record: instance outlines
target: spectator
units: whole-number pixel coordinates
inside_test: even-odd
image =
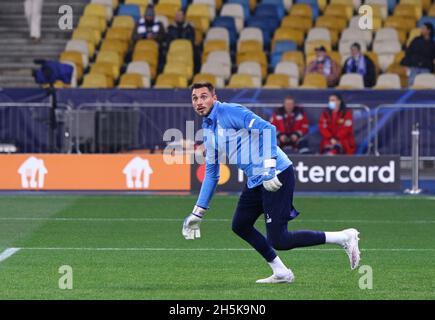
[[[361,53],[361,47],[359,43],[353,43],[351,46],[351,56],[345,61],[342,73],[357,73],[363,76],[364,82],[364,87],[371,87],[375,85],[375,81],[376,77],[375,72],[375,66],[371,59],[367,56]]]
[[[278,108],[273,114],[270,121],[277,129],[277,141],[279,146],[287,151],[303,154],[305,153],[309,153],[308,142],[306,136],[309,130],[309,125],[307,116],[302,107],[295,105],[294,97],[287,96],[282,107]]]
[[[184,11],[180,10],[176,12],[174,24],[173,22],[168,28],[168,42],[169,44],[172,40],[179,39],[187,39],[191,41],[193,46],[195,42],[195,31],[191,24],[190,23],[185,21],[185,17],[183,12]]]
[[[339,79],[340,75],[340,68],[338,64],[332,59],[327,55],[326,49],[323,45],[319,47],[315,48],[316,59],[309,64],[307,68],[306,73],[318,73],[322,74],[326,77],[327,81],[329,87],[334,87],[337,83]]]
[[[39,43],[41,39],[41,18],[42,14],[43,0],[25,0],[24,5],[25,14],[26,18],[30,31],[30,36],[32,43]]]
[[[352,113],[346,106],[342,98],[339,94],[332,94],[329,98],[328,108],[322,112],[319,122],[319,130],[322,136],[322,139],[320,147],[320,152],[323,154],[333,155],[340,154],[346,154],[351,155],[355,153],[356,147],[353,129],[353,122]]]
[[[401,60],[401,65],[408,67],[408,86],[413,85],[415,77],[421,73],[429,73],[433,72],[434,68],[435,52],[435,43],[433,39],[433,25],[430,23],[424,23],[421,29],[421,36],[415,38],[410,44],[405,53],[405,57]]]
[[[153,5],[148,5],[145,12],[144,18],[141,18],[137,29],[137,33],[139,38],[153,39],[157,41],[160,45],[160,46],[164,45],[166,34],[164,27],[162,23],[155,20],[155,13]]]

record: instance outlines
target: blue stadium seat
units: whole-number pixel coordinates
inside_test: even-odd
[[[283,18],[285,14],[285,9],[284,11],[283,7],[279,7],[273,4],[263,4],[261,3],[256,6],[255,12],[255,16],[263,18],[264,17],[274,18],[278,20],[279,22]]]
[[[317,0],[296,0],[296,2],[294,3],[306,4],[310,5],[312,7],[313,17],[314,22],[315,20],[319,15],[319,9]]]
[[[235,23],[235,19],[232,17],[226,16],[222,17],[220,16],[215,18],[215,19],[212,23],[212,27],[222,27],[227,29],[229,33],[231,47],[234,47],[237,41],[237,31]]]
[[[271,40],[271,36],[276,29],[279,25],[279,21],[273,18],[265,18],[259,19],[256,17],[252,17],[247,21],[246,25],[249,27],[255,27],[260,28],[263,32],[263,39],[265,47],[268,48],[270,44]]]
[[[250,16],[250,7],[249,0],[228,0],[227,3],[232,3],[241,4],[243,8],[244,12],[244,16],[245,22]]]
[[[297,45],[296,43],[292,41],[284,40],[285,41],[280,41],[276,42],[275,46],[272,53],[271,54],[271,65],[273,69],[275,68],[277,64],[281,61],[281,57],[284,52],[293,51],[297,51]]]
[[[141,18],[140,9],[138,5],[132,4],[126,4],[128,5],[123,4],[125,5],[120,5],[118,11],[118,16],[131,16],[136,22],[137,23],[140,19]]]
[[[261,3],[262,4],[271,4],[276,6],[279,7],[280,12],[282,10],[284,13],[284,15],[286,11],[284,5],[283,0],[262,0]]]
[[[394,9],[397,4],[398,1],[396,0],[388,0],[388,10],[389,14],[393,13]]]

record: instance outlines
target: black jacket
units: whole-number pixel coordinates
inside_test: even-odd
[[[168,42],[169,44],[172,40],[179,39],[186,39],[191,41],[193,46],[195,42],[195,31],[191,24],[187,22],[186,22],[182,24],[172,23],[168,28]]]
[[[371,87],[375,85],[376,77],[376,73],[375,66],[371,59],[367,56],[363,54],[362,56],[365,60],[366,70],[365,74],[363,76],[364,82],[364,86],[367,87]],[[343,66],[342,74],[344,74],[352,71],[347,70],[347,68],[349,61],[351,61],[352,57],[349,57],[345,62]]]
[[[401,61],[401,65],[412,67],[425,68],[430,70],[432,73],[434,68],[435,50],[435,43],[432,39],[430,40],[426,40],[421,36],[414,39],[409,46],[406,51],[405,56]]]

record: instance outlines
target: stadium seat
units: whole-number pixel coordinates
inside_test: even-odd
[[[311,89],[326,89],[327,87],[327,81],[324,75],[316,73],[310,73],[305,75],[302,86],[300,86],[300,88]]]
[[[287,61],[289,62],[293,62],[297,65],[299,70],[299,74],[301,75],[304,73],[305,67],[304,57],[302,52],[300,51],[292,51],[290,52],[286,52],[282,55],[281,60],[283,62]]]
[[[255,13],[255,17],[257,18],[268,17],[277,20],[278,24],[284,16],[285,14],[283,7],[279,7],[275,5],[271,4],[265,4],[261,3],[256,6]]]
[[[257,62],[253,62],[247,61],[240,64],[239,65],[237,71],[238,74],[246,74],[251,75],[255,86],[260,87],[262,83],[262,78],[261,67],[259,63]]]
[[[400,79],[401,87],[404,88],[408,87],[408,80],[407,71],[405,67],[400,65],[401,64],[395,64],[393,63],[387,68],[386,73],[393,73],[398,75]]]
[[[221,84],[224,84],[226,80],[230,79],[231,73],[231,69],[219,62],[213,61],[207,61],[206,63],[202,64],[200,72],[203,73],[207,73],[212,74],[217,77],[217,82]]]
[[[242,30],[244,26],[244,22],[245,18],[244,17],[244,13],[242,5],[235,3],[227,3],[225,4],[224,4],[221,10],[220,15],[222,17],[233,17],[235,22],[237,33],[238,33]]]
[[[100,73],[104,74],[111,79],[115,80],[119,77],[120,71],[119,66],[113,63],[107,62],[95,62],[91,67],[91,73]]]
[[[186,78],[177,74],[163,74],[165,73],[158,75],[154,88],[187,88],[187,83],[188,83]]]
[[[267,78],[265,83],[264,88],[271,89],[286,89],[291,87],[288,76],[284,74],[269,74]]]
[[[202,56],[202,62],[206,61],[209,53],[213,51],[229,51],[229,48],[227,43],[223,40],[210,40],[204,44]]]
[[[378,54],[372,51],[367,51],[363,54],[367,55],[367,57],[369,57],[374,64],[375,66],[375,70],[377,75],[380,74],[381,70],[379,62]]]
[[[239,43],[244,40],[255,40],[259,41],[262,45],[263,46],[264,45],[263,34],[262,30],[258,28],[252,27],[247,27],[243,29],[242,29],[241,33],[240,33],[238,41]]]
[[[120,81],[118,88],[125,89],[136,89],[145,88],[145,86],[143,82],[143,78],[141,74],[135,73],[126,73],[121,76]]]
[[[263,50],[263,46],[262,43],[256,40],[242,40],[238,42],[238,46],[237,51],[238,53],[250,51],[261,51]]]
[[[411,19],[418,20],[422,17],[422,7],[411,4],[406,4],[400,3],[394,8],[393,15]]]
[[[180,62],[167,61],[164,67],[163,72],[165,74],[175,74],[180,75],[184,77],[188,80],[192,79],[193,73],[193,68],[187,64]]]
[[[128,43],[131,39],[132,34],[132,30],[131,30],[124,28],[120,28],[112,27],[107,31],[106,36],[105,38],[108,39],[115,40],[119,40],[124,41]]]
[[[83,40],[69,40],[66,45],[64,51],[73,51],[80,52],[82,56],[82,60],[83,66],[85,69],[88,65],[89,59],[89,50],[87,42]]]
[[[290,10],[289,16],[296,16],[298,17],[309,18],[312,22],[313,18],[313,11],[310,5],[302,3],[296,3],[298,4],[293,4]]]
[[[348,22],[353,15],[353,5],[351,6],[346,5],[342,4],[334,4],[330,3],[326,8],[324,12],[324,16],[330,16],[340,18],[344,18]]]
[[[388,41],[377,43],[375,42],[373,46],[373,51],[377,53],[381,69],[384,71],[393,63],[395,54],[401,51],[401,47],[400,43],[396,40],[391,40],[393,41]]]
[[[123,60],[119,54],[118,52],[112,51],[108,51],[100,50],[97,56],[96,61],[97,62],[107,62],[115,64],[119,67],[121,67]]]
[[[397,30],[393,28],[389,27],[385,27],[387,28],[382,28],[377,31],[375,35],[374,42],[374,43],[378,43],[388,41],[395,40],[399,41],[399,35]]]
[[[98,30],[101,33],[105,31],[107,27],[107,24],[105,18],[97,16],[81,16],[79,20],[78,27],[83,28],[89,28]]]
[[[388,1],[386,0],[365,0],[365,2],[364,4],[368,5],[375,6],[379,7],[381,14],[382,21],[383,20],[385,20],[388,15]]]
[[[294,15],[293,8],[295,6],[305,5],[310,7],[312,14],[312,19],[317,19],[319,15],[319,11],[318,0],[296,0],[297,3],[293,5],[292,9],[291,7],[290,15]]]
[[[233,17],[231,17],[227,16],[223,17],[220,16],[215,18],[215,19],[212,23],[212,27],[222,27],[227,29],[229,33],[230,40],[230,44],[231,46],[235,46],[238,32],[237,31],[235,21]]]
[[[361,30],[359,27],[359,16],[354,16],[351,20],[347,29],[343,30],[342,33],[341,37],[343,37],[344,32],[348,29],[351,31],[346,31],[352,33],[354,30],[356,35],[357,34],[361,35],[362,36],[358,39],[363,39],[366,43],[367,46],[370,46],[373,38],[373,31],[371,30]],[[349,37],[350,36],[346,37],[349,38]]]
[[[176,52],[180,54],[187,55],[190,57],[193,57],[193,47],[191,41],[190,41],[186,39],[176,39],[171,42],[169,46],[169,50],[168,53],[174,53]]]
[[[253,27],[261,29],[263,33],[263,39],[265,48],[269,47],[271,39],[272,34],[279,25],[279,21],[278,21],[273,18],[263,18],[259,19],[254,17],[252,17],[247,21],[246,26],[249,27]]]
[[[104,74],[98,73],[89,73],[84,76],[84,79],[81,88],[91,88],[100,89],[109,88],[113,87],[113,81],[107,78]]]
[[[211,52],[210,52],[207,58],[207,61],[211,61],[218,62],[229,68],[230,71],[232,65],[230,53],[227,51],[213,51]]]
[[[142,80],[144,85],[144,87],[150,87],[151,79],[151,71],[148,63],[146,62],[141,61],[137,61],[135,62],[131,62],[127,67],[126,73],[134,73],[139,74],[142,76]]]
[[[194,24],[195,28],[200,30],[200,32],[205,33],[209,29],[211,17],[210,18],[209,6],[205,4],[199,3],[195,3],[188,6],[186,16],[186,20],[191,22]]]
[[[343,18],[334,17],[330,16],[321,16],[319,17],[318,17],[315,23],[315,27],[323,27],[328,29],[332,32],[337,32],[339,33],[343,31],[347,26],[347,21]]]
[[[376,84],[373,88],[376,89],[400,89],[401,87],[400,78],[397,74],[389,73],[385,73],[380,75],[377,79]]]
[[[169,23],[172,23],[174,20],[176,13],[179,9],[180,8],[176,5],[168,3],[157,3],[159,4],[155,5],[155,14],[157,15],[166,16],[168,19]]]
[[[281,60],[282,56],[284,53],[297,50],[297,46],[295,42],[291,41],[277,41],[270,56],[270,63],[272,68],[276,68],[275,67]]]
[[[112,27],[119,28],[124,28],[128,29],[132,31],[135,29],[135,21],[133,17],[129,16],[115,16],[112,23]]]
[[[134,48],[134,52],[139,51],[150,51],[154,53],[158,56],[159,52],[159,45],[156,40],[152,39],[141,39],[137,41]]]
[[[209,10],[209,14],[210,20],[214,20],[214,19],[216,16],[216,4],[215,0],[193,0],[192,4],[203,4],[207,5]]]
[[[435,76],[434,74],[426,73],[422,73],[424,74],[419,74],[415,77],[414,82],[411,88],[414,89],[435,89]]]
[[[427,15],[431,17],[435,17],[435,4],[432,4],[432,5],[429,10],[428,9]]]
[[[312,21],[311,19],[307,17],[297,16],[285,16],[281,21],[281,27],[285,27],[303,31],[305,33],[309,32],[308,31],[312,26]]]
[[[279,41],[292,41],[298,45],[298,46],[302,46],[302,45],[304,41],[304,35],[303,31],[299,30],[294,30],[290,28],[284,27],[279,27],[275,32],[272,41],[272,49],[273,51],[276,42]]]
[[[251,76],[246,74],[233,74],[230,79],[230,81],[228,85],[227,84],[227,88],[234,88],[232,89],[241,88],[239,89],[246,88],[256,88],[256,87],[253,80]]]
[[[76,69],[76,73],[77,79],[80,79],[83,75],[83,60],[82,55],[80,52],[76,51],[65,51],[60,54],[59,62],[70,62],[74,64]]]
[[[262,75],[263,79],[266,76],[268,67],[268,63],[266,55],[263,51],[251,51],[253,52],[248,52],[238,53],[236,59],[237,65],[238,65],[243,62],[248,61],[252,61],[257,62],[261,65],[262,71]]]
[[[316,27],[309,30],[308,35],[307,33],[306,41],[315,40],[322,40],[327,41],[332,43],[331,40],[331,34],[328,28],[320,28]]]
[[[339,82],[338,86],[335,88],[340,89],[364,89],[364,80],[361,74],[357,73],[346,73],[341,76]]]
[[[104,5],[114,10],[118,7],[119,3],[119,1],[117,0],[91,0],[91,3],[95,3]]]
[[[108,39],[110,40],[104,40],[101,45],[100,50],[107,51],[113,51],[118,52],[122,59],[124,58],[126,54],[128,49],[128,45],[125,41],[117,40],[112,40]]]
[[[230,44],[230,38],[228,29],[221,27],[212,27],[207,31],[204,42],[205,43],[211,40],[224,40],[228,45],[229,48]]]
[[[76,28],[73,32],[72,39],[77,40],[84,40],[88,42],[88,46],[90,53],[91,57],[94,54],[95,50],[95,45],[96,47],[99,43],[101,39],[101,33],[97,30],[89,28]]]
[[[300,75],[301,75],[299,67],[295,62],[289,61],[280,61],[276,66],[274,70],[275,75],[276,74],[285,74],[289,79],[290,83],[293,87],[297,87],[299,85]]]
[[[118,11],[118,16],[129,16],[133,18],[136,23],[139,21],[142,16],[141,11],[139,6],[134,4],[123,4],[125,5],[120,5]]]
[[[158,57],[154,52],[150,51],[138,51],[134,52],[132,61],[134,62],[139,61],[147,62],[148,63],[150,67],[151,73],[153,80],[156,76],[156,74],[158,62]]]
[[[223,85],[220,86],[218,83],[217,78],[215,75],[207,73],[199,73],[195,75],[193,79],[193,83],[202,82],[208,82],[212,84],[215,88],[223,88]]]
[[[113,14],[113,11],[109,8],[104,5],[95,3],[90,3],[88,4],[87,4],[84,10],[83,16],[94,16],[101,17],[108,21],[112,18]]]

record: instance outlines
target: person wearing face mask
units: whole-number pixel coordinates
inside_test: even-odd
[[[324,46],[320,46],[315,49],[316,58],[308,65],[306,70],[306,74],[311,73],[318,73],[322,74],[326,77],[327,81],[328,87],[333,87],[337,85],[340,75],[340,68],[338,64],[334,60],[330,58]]]
[[[350,155],[354,154],[356,150],[356,146],[353,128],[353,121],[352,112],[346,106],[342,98],[339,94],[333,94],[329,97],[328,108],[322,112],[319,122],[319,130],[322,136],[322,140],[320,146],[320,153],[329,155],[344,154]]]
[[[191,41],[193,46],[194,45],[195,37],[195,31],[191,24],[190,23],[185,21],[185,17],[183,12],[184,11],[180,10],[176,13],[174,21],[168,28],[168,42],[169,44],[172,40],[179,39],[186,39]]]

